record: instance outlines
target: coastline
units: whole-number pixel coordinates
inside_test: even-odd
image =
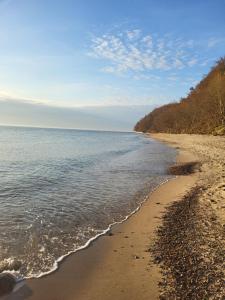
[[[153,262],[148,250],[155,238],[155,233],[156,229],[161,223],[161,215],[165,212],[166,206],[186,193],[196,183],[196,174],[192,175],[180,176],[163,184],[150,194],[139,210],[121,224],[114,225],[108,234],[103,235],[94,241],[83,251],[79,251],[67,257],[56,271],[46,276],[36,279],[29,279],[22,283],[24,285],[12,294],[4,299],[47,299],[79,299],[143,299],[158,299],[159,295],[159,289],[158,284],[161,279],[161,275],[159,266]],[[186,162],[193,161],[194,158],[192,154],[185,151],[179,151],[177,158],[177,162]]]
[[[121,224],[114,225],[110,232],[93,241],[85,250],[77,252],[65,258],[59,269],[48,275],[38,279],[29,279],[20,283],[16,290],[11,294],[2,298],[3,300],[22,299],[71,300],[75,298],[79,300],[116,299],[128,300],[169,299],[175,297],[182,299],[197,299],[212,296],[217,299],[223,299],[224,295],[223,283],[224,273],[223,264],[225,249],[224,241],[225,207],[224,203],[225,189],[224,181],[225,173],[224,153],[225,147],[225,137],[192,135],[150,134],[151,137],[178,149],[177,165],[187,165],[187,163],[199,162],[200,168],[195,172],[188,175],[181,175],[163,184],[150,194],[139,210]],[[180,272],[179,268],[188,270],[187,274],[176,276],[171,270]],[[174,250],[174,239],[179,241],[177,245],[179,250]],[[184,234],[180,233],[180,226],[185,223],[183,230]],[[188,255],[184,260],[183,251]]]

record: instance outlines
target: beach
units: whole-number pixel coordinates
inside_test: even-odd
[[[177,292],[174,280],[168,281],[174,274],[168,272],[169,260],[171,264],[171,258],[159,260],[160,251],[156,246],[163,242],[157,230],[165,224],[163,217],[169,212],[168,208],[175,202],[184,201],[185,197],[192,189],[200,186],[202,190],[198,197],[204,208],[204,214],[213,212],[214,220],[206,219],[209,236],[202,250],[202,256],[211,263],[210,258],[206,255],[212,255],[212,243],[213,238],[210,234],[210,230],[216,228],[219,236],[219,245],[213,245],[220,248],[221,253],[214,253],[213,260],[219,264],[215,267],[221,272],[217,274],[217,295],[209,299],[223,299],[221,281],[218,274],[222,277],[222,268],[221,261],[216,259],[216,255],[220,255],[224,249],[224,243],[220,231],[225,221],[224,190],[224,149],[225,141],[224,137],[185,135],[153,134],[152,138],[165,142],[178,149],[177,161],[178,165],[197,161],[201,166],[190,174],[180,175],[163,184],[150,194],[139,210],[126,221],[113,227],[111,231],[97,239],[87,248],[69,256],[59,265],[59,269],[47,276],[37,279],[30,279],[21,283],[21,287],[3,299],[33,299],[60,300],[79,299],[83,300],[112,299],[173,299],[165,297],[173,291],[174,296]],[[210,287],[214,294],[214,287],[212,283]],[[213,228],[210,222],[217,223]],[[191,276],[195,276],[194,270]],[[197,286],[199,281],[194,282]]]
[[[1,45],[0,52],[1,77],[0,84],[0,300],[225,300],[225,16],[225,1],[150,1],[146,0],[132,1],[111,0],[105,1],[80,0],[60,1],[0,0]]]
[[[165,141],[178,148],[192,153],[196,156],[195,169],[197,176],[195,184],[184,197],[179,200],[174,202],[169,206],[157,231],[157,240],[153,248],[153,253],[156,262],[160,264],[163,276],[160,283],[161,299],[224,299],[225,295],[225,267],[224,263],[225,251],[225,234],[224,230],[225,218],[225,165],[224,161],[225,145],[225,138],[217,136],[195,135],[169,135],[159,134],[151,136],[160,140]]]

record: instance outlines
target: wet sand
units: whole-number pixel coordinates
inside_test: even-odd
[[[130,217],[127,221],[120,225],[116,225],[108,235],[102,236],[92,243],[91,246],[68,257],[61,263],[59,269],[48,276],[38,279],[27,280],[22,287],[4,299],[28,299],[65,300],[74,299],[81,300],[118,299],[127,300],[138,299],[142,300],[149,299],[153,300],[159,298],[163,291],[161,283],[165,275],[161,271],[162,266],[157,263],[154,259],[154,254],[150,249],[155,242],[159,237],[157,230],[163,223],[163,219],[168,209],[176,201],[180,202],[197,183],[204,181],[208,184],[208,189],[212,189],[212,184],[210,183],[211,173],[214,169],[214,178],[217,173],[217,183],[220,175],[220,164],[224,139],[217,139],[221,144],[218,149],[214,147],[215,139],[211,141],[211,137],[203,137],[203,141],[198,137],[192,137],[180,135],[154,135],[153,137],[166,142],[179,149],[179,154],[177,158],[178,163],[198,161],[202,162],[201,171],[190,175],[180,176],[164,184],[151,194],[138,212]],[[218,217],[223,217],[222,213],[218,211]],[[209,197],[205,193],[205,202]],[[207,166],[210,162],[210,171]],[[207,157],[205,153],[211,153]],[[216,204],[212,201],[212,205]]]

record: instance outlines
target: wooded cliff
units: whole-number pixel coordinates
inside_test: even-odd
[[[134,130],[141,132],[158,132],[173,133],[214,134],[225,135],[225,57],[220,59],[207,75],[197,84],[195,88],[191,88],[190,92],[186,98],[182,98],[179,102],[172,103],[159,107],[155,109],[139,121],[135,126]]]

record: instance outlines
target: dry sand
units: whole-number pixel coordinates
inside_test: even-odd
[[[197,161],[202,162],[201,171],[199,175],[198,182],[199,185],[204,185],[205,190],[201,197],[201,201],[212,207],[212,208],[223,226],[225,223],[225,137],[223,136],[192,135],[182,134],[151,134],[152,137],[170,144],[170,145],[182,150],[184,152],[191,153],[195,156]]]
[[[202,172],[186,176],[180,176],[162,185],[150,195],[139,211],[122,224],[115,226],[112,230],[112,235],[106,235],[93,242],[91,246],[70,256],[64,260],[57,271],[40,279],[27,280],[21,288],[4,299],[61,300],[98,300],[127,299],[131,300],[158,299],[160,294],[159,282],[163,280],[159,265],[152,262],[152,255],[149,251],[149,247],[153,244],[156,238],[156,230],[162,223],[162,217],[165,213],[168,206],[175,201],[183,198],[197,182],[202,181],[208,186],[202,199],[211,205],[222,222],[225,216],[220,210],[224,209],[221,198],[224,194],[224,187],[221,188],[224,177],[224,156],[224,138],[181,135],[154,135],[153,137],[170,143],[174,146],[180,148],[180,152],[177,158],[178,162],[186,162],[197,160],[202,161]]]

